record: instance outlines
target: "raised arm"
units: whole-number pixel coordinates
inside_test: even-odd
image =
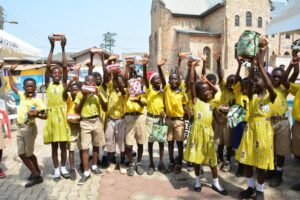
[[[184,55],[183,54],[179,54],[178,57],[178,62],[177,73],[179,78],[181,79],[182,77],[182,68],[181,63],[184,58]]]
[[[103,74],[103,80],[102,85],[103,85],[107,86],[106,85],[109,81],[109,76],[104,60],[104,52],[102,51],[103,52],[99,52],[100,59],[102,64]]]
[[[271,102],[274,103],[275,99],[276,99],[277,95],[272,86],[272,83],[268,75],[267,74],[267,73],[263,66],[264,58],[263,60],[264,56],[264,52],[261,50],[260,54],[259,57],[260,55],[259,63],[258,68],[259,66],[259,70],[261,74],[267,90],[268,90],[270,97]]]
[[[67,84],[68,76],[67,62],[65,50],[66,42],[67,42],[66,37],[64,37],[61,42],[62,52],[62,60],[63,76],[63,85],[65,86]]]
[[[148,62],[149,58],[148,60],[148,55],[146,55],[148,54],[144,55],[142,62],[143,68],[143,77],[146,88],[150,89],[149,88],[150,85],[149,82],[147,78],[147,66]]]
[[[9,78],[9,82],[12,90],[13,90],[17,95],[19,91],[14,81],[12,76],[12,72],[14,71],[17,66],[17,64],[15,64],[12,66],[11,67],[8,71]]]
[[[55,42],[53,37],[51,36],[48,37],[48,38],[50,42],[51,47],[50,50],[47,61],[47,64],[45,74],[45,84],[46,88],[47,88],[50,82],[51,69],[51,65],[52,61],[54,48],[55,46]]]
[[[205,76],[206,76],[206,66],[205,68],[207,60],[207,55],[200,52],[199,51],[199,56],[203,61],[202,73],[201,74]]]
[[[188,92],[191,88],[190,89],[191,81],[191,76],[192,62],[189,61],[188,63],[187,61],[188,69],[185,81],[186,88],[186,92]]]
[[[201,75],[201,81],[202,81],[208,84],[213,93],[213,97],[218,91],[218,89],[214,86],[216,85],[214,85],[207,79],[205,75]]]
[[[290,85],[290,82],[294,83],[296,80],[299,73],[299,59],[298,61],[293,59],[292,59],[288,67],[285,71],[282,77],[281,81],[284,86],[288,89]],[[294,69],[293,73],[289,80],[288,79],[289,76],[291,71],[293,70],[294,67]]]
[[[162,70],[162,66],[166,64],[167,60],[168,59],[162,59],[158,64],[158,66],[157,64],[159,75],[162,83],[163,89],[166,85],[166,81]]]
[[[123,84],[120,83],[119,79],[119,75],[117,74],[113,74],[114,81],[116,82],[117,87],[123,96],[126,94],[125,89],[123,85]]]
[[[191,72],[190,87],[192,99],[193,104],[196,104],[196,97],[195,82],[196,84],[195,75],[196,75],[195,72],[195,67],[197,63],[198,62],[191,62]]]
[[[90,52],[90,62],[87,64],[88,68],[88,74],[91,75],[92,75],[94,67],[93,66],[93,61],[95,53],[91,51]]]
[[[253,95],[253,91],[254,75],[254,68],[257,63],[257,59],[255,57],[251,62],[251,66],[249,70],[248,83],[247,95],[250,101],[252,99]]]
[[[238,64],[238,68],[237,71],[235,75],[235,83],[237,83],[241,80],[240,73],[241,68],[242,64],[240,60],[238,58],[237,60]]]
[[[96,93],[95,93],[97,96],[99,100],[101,106],[104,112],[105,111],[106,113],[107,109],[107,104],[106,103],[102,98],[98,88],[96,86]]]
[[[218,53],[214,54],[214,57],[217,63],[217,72],[219,80],[219,83],[222,83],[224,78],[224,74],[223,70],[221,66],[221,56],[219,51]]]
[[[70,86],[75,82],[72,80],[68,82],[68,83],[64,88],[63,94],[62,97],[63,95],[63,100],[66,101],[67,101],[68,97],[68,93]]]

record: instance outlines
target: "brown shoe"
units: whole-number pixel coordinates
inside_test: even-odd
[[[174,170],[174,174],[180,174],[182,170],[182,166],[180,165],[176,165]]]
[[[174,163],[169,163],[168,170],[166,170],[170,173],[174,171],[175,165]]]

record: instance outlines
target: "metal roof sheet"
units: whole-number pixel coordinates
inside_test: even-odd
[[[222,0],[161,0],[161,2],[165,4],[165,7],[171,11],[171,13],[175,14],[184,15],[190,15],[199,16],[204,13],[211,9],[217,5],[222,3],[224,1]]]
[[[200,35],[214,37],[219,37],[223,34],[219,33],[213,32],[202,31],[196,30],[180,29],[175,29],[176,32],[179,33],[190,35]]]

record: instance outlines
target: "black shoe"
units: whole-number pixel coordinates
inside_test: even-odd
[[[90,177],[90,175],[88,176],[83,175],[80,180],[79,179],[78,185],[83,185]]]
[[[141,164],[139,163],[137,163],[136,166],[136,171],[138,175],[143,175],[144,171],[144,169],[143,169]]]
[[[300,191],[300,183],[294,185],[290,188],[295,191]]]
[[[167,170],[164,164],[162,163],[161,162],[158,166],[158,169],[161,173],[166,174],[167,172]]]
[[[76,179],[76,173],[75,169],[71,169],[70,172],[70,180],[75,181]]]
[[[81,172],[82,173],[84,173],[84,170],[82,162],[81,164],[80,162],[79,169]]]
[[[182,166],[177,164],[175,167],[174,172],[174,174],[180,174],[182,170]]]
[[[101,176],[103,176],[103,172],[98,168],[94,169],[91,168],[91,172],[94,174]]]
[[[247,188],[247,189],[239,193],[239,197],[242,199],[247,199],[251,197],[255,192],[255,189],[250,187]]]
[[[43,180],[42,176],[38,175],[39,176],[33,176],[31,180],[25,184],[25,188],[28,188],[33,186],[37,184],[39,184],[43,182]]]
[[[197,192],[201,192],[202,187],[200,186],[201,187],[196,187],[196,184],[194,187],[194,191]]]
[[[60,175],[59,177],[54,177],[53,179],[55,182],[59,182],[61,179]]]
[[[32,175],[34,174],[29,174],[31,175],[27,178],[27,182],[28,181],[32,180],[34,176]]]
[[[239,163],[238,166],[238,168],[235,174],[236,177],[243,177],[244,175],[244,165]]]
[[[169,163],[168,170],[169,173],[173,172],[175,167],[175,163]]]
[[[265,179],[267,180],[271,179],[275,174],[275,170],[269,170],[266,172]]]
[[[134,156],[135,158],[137,154],[134,150],[132,153],[133,158]]]
[[[226,190],[225,189],[221,190],[220,190],[216,187],[213,185],[212,184],[212,189],[222,195],[226,196],[228,194]]]
[[[151,167],[150,165],[147,171],[147,175],[153,175],[153,174],[155,171],[155,167],[152,165]]]
[[[102,156],[101,165],[103,168],[107,168],[109,164],[108,159],[108,157],[106,156]]]
[[[256,191],[256,195],[255,200],[264,200],[264,193],[259,191]]]
[[[283,173],[282,171],[276,171],[274,176],[271,178],[270,182],[269,186],[270,184],[270,187],[275,187],[279,186],[282,182],[283,181],[282,177]]]
[[[132,164],[130,164],[127,170],[127,175],[129,176],[133,176],[134,174],[134,165]]]

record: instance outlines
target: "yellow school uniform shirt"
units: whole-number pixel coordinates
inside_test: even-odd
[[[19,90],[18,95],[20,98],[20,105],[19,105],[17,121],[19,124],[23,124],[29,122],[28,115],[29,110],[34,106],[36,110],[41,111],[41,110],[45,110],[45,107],[41,99],[36,97],[26,97],[25,92]],[[32,123],[36,122],[35,121],[34,119],[29,121]]]
[[[125,113],[131,113],[138,112],[142,114],[144,113],[144,107],[143,107],[138,103],[131,100],[133,100],[141,98],[141,102],[146,103],[147,103],[147,99],[145,95],[146,94],[142,94],[138,96],[134,97],[129,96],[129,92],[130,91],[126,90],[126,94],[128,98],[127,99],[125,106]]]
[[[209,102],[213,109],[218,108],[220,105],[221,94],[222,94],[220,90],[218,90],[218,91],[214,96],[214,98],[210,101]]]
[[[292,115],[295,120],[299,122],[300,122],[300,85],[298,84],[290,83],[290,85],[289,92],[293,95],[295,96],[293,104]]]
[[[175,90],[172,90],[170,84],[167,84],[164,89],[165,93],[165,100],[166,112],[168,117],[177,117],[182,118],[184,115],[184,111],[183,107],[186,103],[187,105],[187,97],[185,91],[185,86],[180,86],[179,89]]]
[[[220,106],[228,106],[233,103],[234,99],[235,101],[235,96],[233,92],[233,91],[228,90],[226,87],[226,81],[223,80],[219,85],[220,85],[221,94],[220,101]]]
[[[100,118],[100,103],[98,98],[95,94],[93,95],[88,95],[87,98],[84,103],[82,108],[81,115],[82,117],[86,118],[94,116],[99,116]],[[75,104],[80,104],[81,100],[83,97],[83,96],[82,92],[79,92],[76,97],[75,102]]]
[[[67,113],[66,111],[67,115],[70,114],[76,114],[75,107],[76,105],[74,101],[73,101],[70,93],[68,93],[68,97],[66,102],[67,106]]]
[[[155,115],[160,115],[164,110],[164,93],[162,90],[158,91],[154,89],[153,88],[151,84],[149,88],[146,88],[147,106],[147,112],[152,114]]]
[[[114,88],[108,93],[110,93],[108,97],[108,107],[107,116],[112,118],[115,119],[119,119],[124,117],[125,113],[125,108],[124,104],[128,98],[127,95],[128,95],[128,91],[127,93],[125,88],[125,90],[126,94],[124,96],[120,91],[116,91]]]
[[[273,88],[277,95],[277,96],[274,103],[272,105],[272,116],[282,116],[287,112],[288,108],[287,97],[289,93],[287,89],[282,85],[281,86],[276,88],[274,86]]]
[[[247,121],[249,116],[249,100],[248,96],[243,94],[241,90],[241,83],[239,82],[235,84],[234,84],[232,88],[233,88],[233,92],[235,96],[236,104],[239,105],[247,110],[245,118],[245,121]]]
[[[108,101],[109,94],[113,87],[113,84],[111,79],[106,85],[106,90],[103,86],[103,85],[98,86],[98,89],[101,96],[104,102],[107,103]],[[104,111],[100,105],[100,117],[105,121],[107,116],[107,112]]]

